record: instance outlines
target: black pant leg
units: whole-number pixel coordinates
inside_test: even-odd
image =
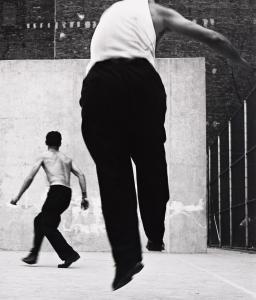
[[[49,241],[52,246],[62,260],[65,260],[75,253],[73,249],[67,242],[58,229],[57,229],[60,223],[61,219],[61,215],[68,207],[70,203],[71,197],[71,189],[64,186],[58,185],[54,185],[50,187],[47,198],[42,208],[41,218],[40,219],[41,229],[43,233]]]
[[[138,196],[141,218],[146,235],[150,241],[161,244],[162,242],[165,229],[165,220],[166,204],[169,199],[169,193],[167,171],[167,166],[165,156],[165,151],[163,142],[157,138],[147,137],[148,138],[139,137],[134,145],[134,150],[132,156],[136,166]]]
[[[43,212],[41,217],[42,231],[60,258],[61,260],[65,260],[71,256],[75,252],[73,249],[67,242],[58,229],[57,229],[60,223],[61,218],[59,214],[58,214]]]
[[[109,65],[105,61],[92,69],[84,82],[81,101],[83,107],[82,112],[82,134],[87,147],[96,165],[102,204],[102,209],[108,237],[111,245],[113,257],[117,265],[127,264],[142,260],[140,239],[138,226],[137,205],[137,200],[129,148],[127,129],[127,123],[128,116],[126,94],[123,88],[123,83],[120,77],[119,66],[115,65]]]
[[[102,205],[102,210],[105,222],[107,234],[111,245],[113,257],[117,265],[133,263],[135,261],[141,261],[141,247],[138,227],[137,204],[137,200],[131,159],[129,153],[119,138],[117,143],[115,138],[109,136],[112,132],[107,132],[106,136],[101,136],[99,132],[95,132],[91,126],[83,126],[83,135],[88,149],[95,162],[96,166]]]
[[[41,227],[41,221],[42,213],[40,213],[35,217],[34,222],[34,231],[33,248],[31,249],[31,253],[35,254],[37,256],[40,250],[44,236],[44,234]]]
[[[142,220],[147,238],[156,243],[161,243],[164,235],[164,224],[166,205],[169,198],[169,194],[167,172],[167,168],[164,145],[166,138],[165,128],[166,100],[166,95],[163,83],[159,75],[149,63],[144,61],[140,61],[133,66],[134,76],[132,76],[133,87],[131,101],[132,115],[134,118],[133,125],[131,129],[131,154],[136,166],[137,178],[138,198]]]
[[[116,263],[118,265],[133,263],[135,261],[141,261],[141,249],[140,238],[138,228],[137,203],[133,172],[130,158],[126,157],[122,159],[117,158],[115,167],[105,163],[96,162],[98,178],[102,203],[102,209],[107,231],[108,237],[112,247],[113,256]]]

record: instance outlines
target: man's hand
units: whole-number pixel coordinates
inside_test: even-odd
[[[81,202],[81,209],[83,210],[87,210],[89,207],[89,200],[88,202],[87,198],[83,198]]]
[[[20,200],[16,197],[12,199],[10,203],[10,204],[14,205],[17,205],[17,202]]]

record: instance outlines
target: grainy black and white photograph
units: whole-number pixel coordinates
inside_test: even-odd
[[[0,279],[0,300],[213,300],[256,299],[256,38],[256,0],[31,0],[0,0]]]

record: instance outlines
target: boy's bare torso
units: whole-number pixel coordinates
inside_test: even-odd
[[[72,160],[62,153],[59,151],[49,150],[43,154],[42,157],[42,166],[46,174],[48,181],[50,185],[63,185],[69,187],[70,187],[70,177],[72,166]]]

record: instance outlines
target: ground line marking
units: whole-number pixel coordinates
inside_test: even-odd
[[[256,299],[256,293],[253,292],[227,279],[226,278],[216,274],[214,272],[208,271],[208,270],[198,266],[192,263],[189,263],[181,259],[178,259],[181,261],[186,264],[191,266],[212,276],[218,279],[219,280],[224,282],[236,288],[237,289],[242,291]]]

